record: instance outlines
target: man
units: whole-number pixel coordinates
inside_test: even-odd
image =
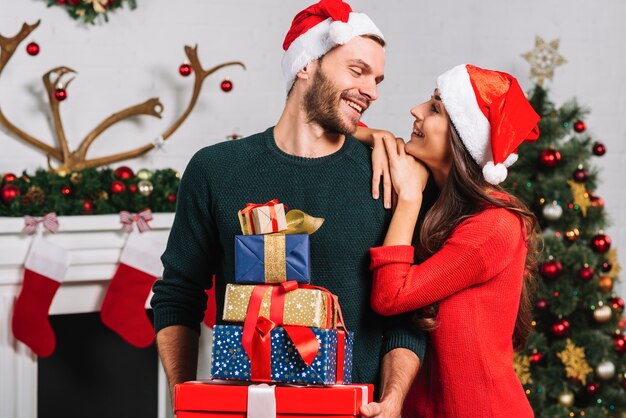
[[[353,382],[376,383],[381,399],[362,408],[363,416],[398,417],[404,397],[418,369],[425,345],[424,337],[413,332],[399,319],[392,323],[373,313],[369,305],[370,280],[368,249],[382,242],[389,218],[381,202],[370,197],[371,166],[369,149],[350,136],[355,130],[362,114],[378,96],[377,85],[383,78],[385,60],[383,35],[366,14],[352,13],[350,6],[339,0],[323,0],[298,13],[283,45],[285,52],[282,65],[289,97],[276,127],[244,139],[219,144],[202,149],[190,161],[180,185],[176,215],[167,248],[162,258],[165,278],[155,284],[152,302],[159,352],[172,390],[175,384],[195,378],[198,350],[198,335],[206,300],[204,289],[209,287],[212,274],[216,274],[217,313],[221,316],[225,286],[234,276],[234,236],[240,233],[237,212],[248,202],[263,202],[276,198],[291,207],[325,219],[324,225],[310,238],[312,284],[328,288],[339,297],[348,330],[355,332]]]

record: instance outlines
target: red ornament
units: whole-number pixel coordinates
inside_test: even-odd
[[[92,200],[86,199],[83,202],[83,209],[82,214],[87,215],[89,215],[93,213],[93,209],[94,209]]]
[[[227,79],[226,79],[221,82],[220,86],[223,92],[230,92],[233,88],[233,84],[231,80]]]
[[[603,208],[605,204],[603,198],[592,193],[588,192],[591,203],[592,206],[595,207]]]
[[[625,377],[622,381],[622,385],[625,391],[626,389],[626,379]]]
[[[5,184],[15,181],[17,178],[17,176],[15,174],[11,173],[6,173],[3,177],[2,181],[4,185]]]
[[[67,97],[67,91],[63,88],[57,88],[56,90],[55,88],[54,96],[56,100],[60,102],[61,101],[65,100]]]
[[[599,142],[594,142],[592,150],[593,150],[593,154],[597,156],[602,156],[606,153],[606,149],[605,145]]]
[[[71,188],[67,186],[63,186],[61,189],[61,193],[66,196],[69,196],[72,192]]]
[[[594,270],[589,266],[586,264],[580,269],[579,274],[579,278],[583,280],[584,281],[588,281],[592,279],[594,274]]]
[[[626,337],[621,335],[620,335],[616,337],[615,336],[614,343],[615,351],[620,355],[624,354],[626,351]]]
[[[126,180],[131,179],[134,177],[134,173],[132,169],[126,166],[120,166],[114,170],[114,176],[119,179],[123,179]]]
[[[573,177],[575,181],[579,183],[583,183],[587,180],[588,174],[588,172],[580,166],[578,167],[573,174]]]
[[[168,202],[172,203],[176,202],[176,194],[172,193],[168,195]]]
[[[570,323],[566,320],[559,320],[554,324],[552,325],[551,330],[553,334],[557,337],[563,337],[567,335],[570,329]]]
[[[604,234],[598,234],[592,237],[591,245],[593,250],[599,253],[605,253],[610,250],[611,242],[611,238]]]
[[[608,272],[612,270],[612,265],[610,262],[606,261],[605,260],[602,264],[601,268],[603,272]]]
[[[560,261],[554,260],[550,260],[543,263],[540,268],[540,273],[544,278],[548,279],[553,280],[559,277],[563,270],[563,267]]]
[[[110,187],[110,191],[115,194],[123,193],[126,189],[126,187],[123,182],[117,180],[113,182]]]
[[[62,5],[64,5],[66,1],[64,0],[57,0],[57,4]]]
[[[8,184],[3,187],[1,191],[2,199],[5,203],[11,203],[14,199],[20,195],[20,190],[17,186],[12,184]]]
[[[540,363],[544,355],[538,352],[530,355],[530,363],[534,365]]]
[[[591,395],[595,395],[598,391],[600,387],[600,386],[598,383],[594,382],[589,382],[585,387],[586,392]]]
[[[68,1],[70,5],[75,6],[80,4],[82,0],[66,0]]]
[[[609,302],[613,310],[619,313],[621,313],[624,309],[625,305],[623,299],[622,299],[618,297],[613,297],[609,299]]]
[[[34,56],[38,55],[40,51],[40,49],[39,45],[35,42],[32,42],[27,45],[26,50],[29,55]]]
[[[129,187],[129,191],[132,193],[133,193],[137,192],[138,188],[137,185],[133,184],[132,183]]]
[[[580,133],[584,131],[585,131],[586,127],[585,123],[582,121],[578,121],[574,123],[573,127],[576,132]]]
[[[179,68],[179,72],[182,76],[186,77],[190,75],[191,74],[193,70],[192,66],[188,63],[182,63]]]
[[[550,168],[557,167],[561,160],[561,156],[560,152],[555,149],[551,148],[549,149],[545,149],[541,152],[540,159],[540,163],[544,166]]]
[[[548,303],[547,301],[542,299],[542,300],[537,301],[536,305],[535,305],[538,310],[544,310],[548,308]]]

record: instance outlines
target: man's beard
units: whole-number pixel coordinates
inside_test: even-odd
[[[358,121],[351,122],[341,116],[339,106],[342,97],[348,95],[344,92],[340,92],[334,85],[325,75],[320,66],[313,79],[311,86],[305,94],[303,106],[309,121],[319,124],[326,132],[350,135],[356,131]]]

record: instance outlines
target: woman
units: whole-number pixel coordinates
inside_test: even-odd
[[[415,119],[410,141],[405,145],[401,139],[386,137],[384,142],[397,203],[383,246],[371,249],[371,267],[374,272],[371,302],[374,310],[383,315],[393,315],[418,310],[415,323],[422,329],[431,330],[430,346],[423,364],[404,405],[402,417],[532,417],[533,413],[513,368],[513,349],[523,347],[531,327],[530,296],[537,257],[534,215],[520,202],[497,185],[506,178],[507,168],[518,158],[514,151],[524,141],[537,140],[539,117],[531,108],[516,80],[511,75],[461,64],[441,75],[432,99],[410,110]],[[412,241],[424,189],[430,174],[441,191],[438,199],[423,220],[415,265]],[[360,129],[356,136],[371,136],[373,131]],[[436,316],[428,317],[427,312],[436,312]]]

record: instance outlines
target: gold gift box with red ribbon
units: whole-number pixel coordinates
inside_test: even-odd
[[[323,328],[336,328],[337,310],[332,295],[320,289],[299,287],[284,294],[283,324]],[[241,323],[245,321],[250,301],[255,285],[226,284],[223,318],[225,322]],[[277,291],[284,292],[284,288],[282,289],[268,286],[262,298],[260,316],[270,317],[270,310],[273,303],[280,303],[275,296]]]

